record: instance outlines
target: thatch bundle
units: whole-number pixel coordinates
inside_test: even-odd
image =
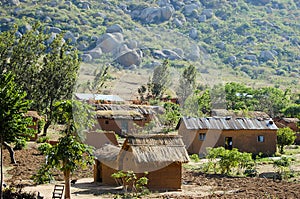
[[[118,169],[117,158],[120,151],[120,148],[116,146],[109,144],[108,144],[96,150],[94,154],[97,160],[110,167],[116,169]]]

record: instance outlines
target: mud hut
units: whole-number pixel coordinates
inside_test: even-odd
[[[205,155],[207,147],[224,147],[227,149],[237,148],[240,152],[249,152],[255,154],[262,153],[266,155],[273,155],[276,151],[276,143],[277,137],[276,133],[278,129],[274,122],[270,119],[243,118],[221,117],[195,118],[191,117],[182,117],[180,120],[176,128],[178,130],[178,134],[183,137],[183,141],[189,153],[194,154]]]
[[[110,148],[112,154],[114,154],[114,157],[106,153],[111,158],[108,160],[116,160],[116,162],[112,163],[105,158],[105,148],[104,151],[97,151],[96,156],[100,163],[111,164],[111,168],[126,171],[132,171],[139,177],[144,176],[145,172],[149,173],[146,176],[149,180],[147,187],[151,190],[181,190],[182,164],[189,161],[189,157],[186,150],[183,142],[181,136],[173,135],[168,135],[154,134],[152,135],[143,135],[127,136],[116,158],[115,149]],[[103,179],[101,181],[112,182],[112,180]],[[102,173],[103,171],[97,171]]]
[[[86,134],[85,144],[91,145],[97,149],[98,149],[104,146],[105,145],[109,144],[113,145],[118,146],[118,142],[115,134],[113,131],[109,131],[101,132],[91,131]]]

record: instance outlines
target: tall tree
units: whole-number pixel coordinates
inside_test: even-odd
[[[104,65],[100,70],[96,69],[95,71],[96,75],[93,81],[88,80],[87,85],[90,92],[94,94],[99,93],[101,93],[102,90],[105,85],[105,84],[109,78],[109,69],[110,69],[109,65]]]
[[[282,111],[290,104],[289,94],[289,90],[285,91],[282,90],[278,88],[272,87],[265,87],[257,90],[255,97],[259,103],[256,104],[256,110],[259,110],[264,111],[269,114],[270,117],[274,117],[279,116]]]
[[[46,135],[48,127],[50,126],[53,120],[53,111],[55,102],[61,100],[71,99],[73,94],[78,76],[79,64],[78,51],[71,46],[67,42],[63,42],[62,35],[58,35],[53,41],[49,47],[49,51],[43,58],[43,62],[40,69],[39,74],[36,93],[35,96],[36,105],[39,110],[44,112],[46,116],[47,116],[43,134]]]
[[[63,40],[63,33],[49,40],[49,36],[45,31],[42,25],[37,23],[32,28],[22,35],[16,37],[18,28],[16,27],[12,30],[0,34],[0,63],[0,73],[7,71],[12,71],[16,76],[15,81],[20,88],[27,93],[26,98],[33,101],[31,108],[35,109],[46,115],[46,123],[44,127],[44,134],[46,134],[47,130],[51,123],[53,118],[53,104],[57,101],[65,99],[70,99],[75,88],[76,81],[78,76],[79,63],[78,52],[73,47]]]
[[[88,164],[92,164],[93,162],[92,147],[82,143],[83,139],[84,141],[86,131],[92,127],[95,121],[93,108],[86,104],[76,101],[67,100],[65,101],[59,101],[54,104],[54,116],[55,120],[65,124],[65,128],[62,130],[63,136],[59,140],[58,144],[50,148],[46,151],[47,159],[47,163],[40,168],[39,174],[44,174],[48,171],[54,168],[58,168],[62,171],[64,175],[65,185],[65,199],[71,199],[70,186],[70,179],[71,173],[75,171],[79,167],[84,167]]]
[[[181,76],[179,81],[179,85],[177,93],[179,97],[180,102],[184,103],[188,96],[192,94],[192,93],[195,88],[196,82],[196,78],[197,72],[195,66],[191,65],[187,67],[186,67],[183,72]]]
[[[254,106],[257,102],[255,98],[254,97],[254,90],[251,88],[243,84],[232,82],[228,83],[226,83],[225,88],[226,98],[227,108],[233,110],[243,110],[245,109],[250,110],[254,110]]]
[[[153,97],[154,98],[156,99],[162,97],[165,92],[170,84],[170,73],[169,62],[168,60],[164,60],[163,64],[158,66],[154,69],[153,75],[151,81],[151,93]]]
[[[16,163],[13,156],[13,151],[9,145],[9,143],[16,141],[16,139],[31,135],[31,132],[28,127],[30,123],[30,118],[25,118],[24,115],[27,111],[31,102],[25,99],[26,93],[20,90],[20,89],[14,81],[13,73],[9,72],[4,74],[0,74],[0,126],[1,132],[0,130],[1,150],[1,186],[0,188],[1,192],[0,194],[2,199],[2,189],[3,179],[2,162],[3,164],[2,153],[3,147],[4,145],[10,149],[11,155],[12,163]]]

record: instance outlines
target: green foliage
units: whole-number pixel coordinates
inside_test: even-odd
[[[149,173],[147,172],[145,172],[143,177],[138,178],[134,172],[133,171],[129,171],[125,172],[123,171],[119,171],[117,172],[112,174],[111,177],[113,177],[116,181],[118,184],[122,185],[126,195],[128,194],[128,191],[130,188],[131,192],[128,196],[139,197],[143,195],[149,194],[149,190],[145,187],[148,183],[148,178],[145,176]]]
[[[150,90],[153,97],[155,99],[162,97],[166,90],[170,84],[170,76],[169,61],[167,60],[165,60],[162,65],[157,66],[154,70],[152,78],[150,84]]]
[[[30,101],[26,100],[26,93],[21,90],[14,81],[13,73],[9,72],[4,74],[0,74],[0,117],[1,135],[4,141],[10,143],[20,140],[28,136],[32,136],[32,130],[27,127],[32,123],[32,119],[28,117],[27,119],[24,115],[28,110],[30,105]]]
[[[283,112],[283,113],[285,116],[286,117],[292,117],[299,118],[300,120],[300,104],[291,104],[291,105],[285,108]]]
[[[165,102],[163,106],[165,110],[164,114],[160,115],[159,116],[160,119],[162,123],[165,127],[165,131],[168,132],[174,130],[181,116],[180,112],[180,108],[178,104],[175,104],[171,102]]]
[[[109,78],[109,65],[105,66],[104,66],[98,71],[99,70],[95,70],[96,75],[95,76],[94,80],[92,82],[88,80],[87,85],[90,92],[95,94],[97,93],[101,93],[102,90],[105,85],[105,84]]]
[[[280,158],[281,159],[275,160],[273,162],[273,167],[276,168],[277,168],[277,172],[279,175],[280,179],[284,178],[285,179],[289,178],[290,171],[289,167],[291,164],[291,159],[287,157],[284,156]]]
[[[19,138],[21,139],[18,139],[15,141],[15,145],[14,150],[21,150],[27,146],[27,143],[26,138]]]
[[[211,102],[210,91],[207,89],[202,92],[199,90],[195,90],[194,93],[187,98],[184,105],[182,109],[182,113],[183,115],[194,116],[204,116],[209,114],[211,110],[212,106]]]
[[[37,149],[42,153],[40,154],[48,154],[48,151],[50,151],[52,147],[52,145],[48,143],[44,143],[40,145],[40,147],[39,145]]]
[[[277,143],[279,147],[280,151],[280,153],[284,153],[284,146],[290,145],[293,144],[296,138],[295,132],[288,127],[284,127],[286,128],[280,128],[277,132]]]
[[[197,74],[196,67],[192,65],[186,67],[183,72],[180,78],[179,83],[179,87],[177,91],[177,95],[178,95],[181,102],[184,103],[187,97],[192,94],[193,90],[195,89],[196,81],[196,76]]]
[[[205,170],[206,172],[213,168],[214,173],[220,172],[222,174],[231,174],[233,171],[233,169],[237,169],[237,173],[238,173],[243,169],[253,169],[253,165],[254,166],[251,153],[241,152],[238,151],[238,149],[234,148],[231,150],[227,150],[223,147],[220,147],[216,148],[207,148],[208,153],[206,157],[210,160],[208,165],[207,163]]]
[[[49,141],[50,137],[48,136],[41,136],[37,139],[37,143],[44,143],[48,141]]]
[[[10,188],[5,188],[3,191],[3,198],[8,199],[36,199],[37,197],[38,196],[34,193],[23,192],[22,187],[17,188],[17,189],[13,187],[8,187]]]
[[[199,154],[192,154],[191,156],[190,154],[190,159],[195,162],[196,162],[196,163],[200,161],[200,159],[198,155]]]

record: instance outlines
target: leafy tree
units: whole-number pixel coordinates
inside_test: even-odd
[[[280,89],[273,87],[263,87],[265,88],[258,89],[255,95],[256,100],[257,98],[258,103],[256,103],[256,110],[260,110],[265,112],[269,114],[271,118],[272,117],[275,117],[279,115],[283,110],[286,106],[287,107],[290,102],[289,97],[289,90],[286,90],[285,92]]]
[[[15,80],[18,86],[27,93],[26,98],[32,100],[31,108],[36,110],[46,115],[46,122],[44,126],[44,133],[45,135],[53,119],[53,104],[57,101],[71,98],[77,78],[77,74],[79,67],[79,63],[78,52],[66,42],[63,39],[63,33],[50,40],[49,35],[45,33],[44,29],[41,24],[36,23],[32,28],[21,36],[16,37],[18,27],[16,27],[10,31],[4,32],[0,34],[0,56],[1,60],[0,73],[7,71],[12,71],[16,76]]]
[[[163,123],[166,128],[165,131],[168,132],[174,129],[178,122],[181,116],[180,112],[180,108],[178,104],[175,104],[171,102],[165,102],[163,106],[165,110],[165,113],[160,116],[161,121],[162,119],[162,125]]]
[[[254,105],[256,104],[256,100],[253,95],[254,94],[254,90],[242,84],[233,82],[229,82],[231,83],[226,83],[225,88],[226,98],[227,108],[233,110],[244,110],[242,109],[254,110]]]
[[[0,55],[1,61],[0,72],[7,71],[12,71],[15,76],[15,81],[18,86],[22,88],[27,94],[26,98],[32,100],[36,94],[35,92],[37,84],[37,79],[39,76],[40,61],[42,56],[45,54],[46,47],[45,42],[48,38],[43,32],[39,23],[36,23],[33,27],[21,36],[17,37],[16,35],[18,28],[16,25],[12,30],[4,32],[0,34]]]
[[[208,153],[206,157],[212,161],[209,161],[214,163],[209,165],[212,165],[214,169],[215,174],[219,168],[221,174],[230,174],[234,168],[242,169],[243,168],[249,167],[249,165],[253,165],[252,162],[253,162],[252,158],[251,153],[239,152],[238,149],[234,148],[232,150],[228,150],[223,147],[220,147],[216,148],[209,148],[207,149]],[[218,157],[219,161],[216,160]]]
[[[61,100],[71,99],[73,93],[75,88],[76,81],[78,77],[79,63],[78,52],[71,46],[66,43],[62,43],[62,36],[64,35],[59,35],[54,39],[49,48],[51,49],[43,58],[42,68],[39,72],[38,90],[35,96],[36,105],[39,110],[45,113],[47,117],[46,122],[44,126],[44,130],[43,134],[46,135],[47,134],[47,130],[54,118],[54,102]]]
[[[91,107],[78,101],[65,100],[67,101],[56,102],[54,106],[55,108],[55,117],[56,121],[63,122],[65,125],[65,129],[62,131],[64,136],[60,138],[58,144],[50,148],[47,148],[44,152],[48,158],[46,163],[35,176],[35,180],[38,182],[42,179],[47,179],[44,174],[49,175],[49,170],[53,168],[59,168],[63,172],[65,181],[65,198],[71,198],[70,191],[70,174],[74,171],[79,167],[84,167],[88,164],[92,164],[93,160],[92,149],[91,147],[87,145],[82,143],[86,130],[90,129],[94,123],[94,113]]]
[[[300,104],[293,104],[284,109],[283,114],[287,117],[295,117],[300,119]]]
[[[99,70],[95,70],[96,75],[93,81],[88,81],[87,83],[89,91],[94,94],[99,93],[101,93],[101,89],[103,88],[109,77],[109,65],[105,65],[107,66],[104,66],[98,71]]]
[[[209,114],[211,110],[211,104],[210,91],[207,89],[202,92],[198,91],[200,90],[195,90],[193,95],[190,95],[185,102],[185,104],[182,111],[184,115],[195,116],[201,116]]]
[[[28,127],[31,121],[31,118],[25,118],[24,115],[27,111],[31,102],[25,99],[26,93],[21,91],[14,81],[13,73],[9,72],[4,74],[0,74],[0,124],[1,130],[0,134],[1,138],[1,189],[0,187],[1,193],[1,199],[2,197],[2,190],[3,178],[2,165],[3,161],[2,154],[3,146],[6,146],[9,150],[11,154],[11,159],[12,163],[16,163],[14,157],[12,148],[8,144],[14,142],[18,139],[23,138],[26,136],[30,136],[31,132]]]
[[[284,153],[284,146],[290,145],[293,144],[296,138],[295,132],[293,132],[293,130],[288,127],[284,127],[286,128],[280,128],[277,132],[277,143],[279,147],[280,151],[280,153]]]
[[[177,92],[179,97],[180,101],[184,103],[187,97],[192,94],[192,93],[195,88],[196,82],[196,78],[197,72],[195,66],[191,65],[187,67],[186,67],[183,72],[180,78],[179,83],[179,87]]]
[[[152,78],[150,83],[151,93],[154,99],[156,99],[163,96],[164,93],[170,84],[170,76],[169,61],[167,60],[165,60],[162,65],[157,66],[154,70]]]

